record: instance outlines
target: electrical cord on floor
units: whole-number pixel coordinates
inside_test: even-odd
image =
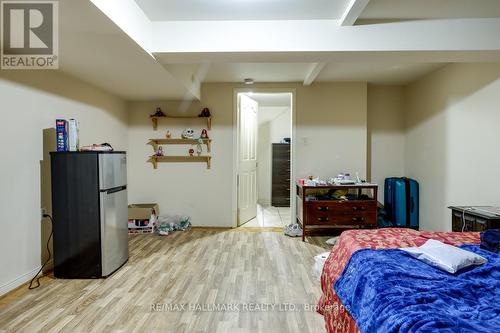
[[[50,249],[49,244],[50,246],[50,240],[53,236],[53,232],[54,222],[52,218],[49,214],[43,214],[43,218],[49,218],[51,222],[51,232],[48,238],[46,246],[48,253],[48,257],[47,259],[41,267],[40,269],[30,282],[28,289],[30,290],[38,288],[40,285],[40,278],[44,275],[40,275],[40,274],[45,266],[47,265],[50,260],[52,255]],[[33,282],[37,282],[35,286],[33,286]]]

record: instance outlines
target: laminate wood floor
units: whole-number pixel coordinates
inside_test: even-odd
[[[232,332],[324,332],[323,317],[316,313],[313,307],[320,296],[320,282],[312,276],[313,256],[324,251],[321,241],[303,242],[298,238],[289,238],[277,232],[237,232],[230,230],[212,230],[192,229],[165,237],[150,235],[135,235],[130,237],[130,258],[128,263],[108,279],[88,280],[72,280],[44,279],[40,288],[23,293],[16,299],[0,308],[0,332]]]

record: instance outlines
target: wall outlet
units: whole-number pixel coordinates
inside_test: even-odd
[[[42,207],[41,210],[41,218],[43,219],[45,214],[47,213],[47,209],[44,207]]]

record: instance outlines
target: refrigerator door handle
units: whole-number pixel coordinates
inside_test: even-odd
[[[123,186],[121,186],[105,190],[101,190],[101,192],[103,192],[107,194],[111,194],[122,191],[127,189],[127,186],[125,185]]]

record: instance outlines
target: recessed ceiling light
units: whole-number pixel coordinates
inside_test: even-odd
[[[246,85],[250,85],[254,84],[254,80],[250,78],[246,78],[245,77],[244,82]]]

